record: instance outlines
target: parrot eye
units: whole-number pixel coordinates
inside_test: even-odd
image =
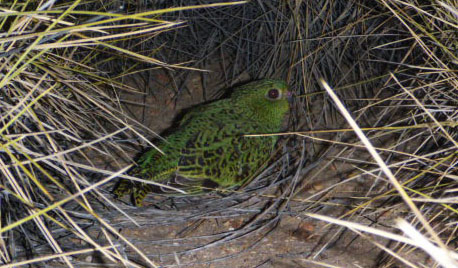
[[[277,89],[270,89],[267,93],[267,98],[273,100],[279,99],[281,96],[281,92]]]

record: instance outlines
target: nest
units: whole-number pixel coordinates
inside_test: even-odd
[[[451,251],[456,248],[457,128],[457,40],[458,10],[448,1],[423,4],[416,1],[259,1],[245,2],[175,1],[104,1],[103,5],[89,1],[34,2],[20,5],[9,2],[2,3],[0,66],[0,104],[2,137],[0,191],[0,263],[9,267],[28,264],[34,266],[126,266],[130,267],[222,265],[226,266],[295,265],[350,265],[357,260],[364,267],[420,266],[426,259],[431,267],[438,264],[449,268],[457,258]],[[288,82],[296,97],[282,136],[268,168],[243,187],[210,192],[196,196],[148,195],[144,209],[113,198],[111,189],[141,151],[152,147],[163,131],[173,126],[177,114],[189,107],[220,98],[235,85],[262,78],[278,78]],[[392,174],[392,179],[382,164],[377,163],[342,114],[349,112]],[[325,80],[345,108],[339,107],[321,82]],[[424,246],[429,243],[445,254],[441,259]],[[405,220],[396,225],[397,217]]]

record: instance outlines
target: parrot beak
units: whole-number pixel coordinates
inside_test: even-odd
[[[293,92],[291,91],[287,91],[285,95],[286,95],[286,98],[289,103],[292,103],[293,99]]]

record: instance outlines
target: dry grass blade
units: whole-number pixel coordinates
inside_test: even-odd
[[[389,239],[414,246],[423,249],[435,259],[439,263],[445,267],[450,268],[456,267],[456,262],[458,259],[458,254],[455,252],[443,249],[434,245],[413,227],[405,221],[399,218],[397,225],[410,238],[396,234],[395,234],[356,223],[344,221],[321,215],[313,214],[308,213],[308,216],[335,224],[344,226],[350,229],[369,233]]]
[[[128,267],[276,266],[359,267],[430,267],[451,265],[456,258],[458,229],[456,222],[458,111],[457,43],[458,15],[455,0],[424,2],[411,0],[339,1],[276,0],[268,1],[203,1],[199,0],[137,1],[52,1],[6,1],[0,2],[0,264],[9,267],[22,265],[79,267],[121,265]],[[287,81],[295,96],[288,121],[282,133],[251,133],[244,138],[277,135],[280,141],[271,159],[255,178],[239,188],[213,189],[200,195],[189,195],[177,188],[171,195],[148,195],[145,208],[135,208],[110,194],[118,178],[129,179],[138,183],[159,183],[119,173],[135,163],[137,153],[156,147],[160,133],[176,123],[186,109],[224,96],[232,86],[261,78],[278,78]],[[415,230],[408,237],[399,235],[394,221],[403,217]],[[349,126],[334,100],[339,100],[353,118],[353,126]],[[320,86],[320,77],[333,86],[334,99]],[[359,128],[362,139],[357,138],[353,127]]]
[[[118,101],[107,87],[111,85],[127,90],[131,89],[108,77],[104,71],[93,64],[98,59],[111,54],[168,68],[189,68],[182,63],[168,64],[154,58],[152,54],[137,52],[119,46],[122,42],[141,37],[154,36],[182,25],[183,21],[168,21],[160,18],[163,14],[200,8],[214,8],[242,4],[244,1],[180,7],[128,14],[119,9],[91,11],[83,11],[89,6],[97,7],[92,2],[83,0],[56,3],[52,1],[37,4],[30,2],[19,3],[6,1],[1,3],[0,24],[3,33],[0,37],[1,105],[1,120],[0,133],[3,140],[0,163],[2,173],[0,199],[2,217],[0,231],[2,235],[0,263],[12,266],[62,262],[69,268],[80,262],[79,255],[98,254],[110,262],[120,262],[133,267],[141,267],[126,259],[124,254],[117,249],[111,235],[124,239],[131,248],[137,251],[143,263],[154,266],[153,262],[98,215],[98,200],[108,200],[100,186],[121,174],[129,164],[125,160],[119,161],[119,154],[128,160],[131,153],[116,141],[123,139],[132,139],[137,135],[154,146],[145,135],[134,129],[139,123],[123,114]],[[104,237],[96,237],[86,228],[94,224],[101,224]],[[108,170],[100,167],[100,157],[108,158],[113,164]],[[80,169],[74,162],[90,168],[91,173]],[[97,180],[102,174],[108,174],[109,178]],[[18,234],[21,239],[15,240],[13,234]],[[112,206],[117,206],[109,201],[105,203]],[[79,250],[75,250],[74,244],[78,244]]]
[[[408,205],[416,216],[421,221],[423,225],[429,233],[440,246],[446,251],[446,247],[436,233],[431,227],[416,205],[415,205],[410,197],[385,163],[384,161],[376,151],[374,147],[361,130],[348,111],[344,106],[337,96],[325,81],[321,80],[323,86],[336,104],[336,105],[342,113],[346,120],[347,120],[372,156],[385,174],[404,200]]]

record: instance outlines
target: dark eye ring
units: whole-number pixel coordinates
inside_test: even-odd
[[[281,92],[277,89],[270,89],[267,93],[267,97],[272,100],[275,100],[280,98],[281,96]]]

